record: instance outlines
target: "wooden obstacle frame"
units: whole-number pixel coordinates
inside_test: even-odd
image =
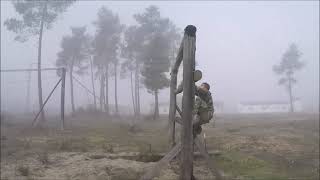
[[[40,114],[43,110],[45,106],[49,100],[51,96],[61,82],[61,104],[60,109],[61,107],[60,116],[61,118],[60,129],[63,130],[65,129],[65,82],[66,72],[66,68],[62,67],[60,68],[43,68],[39,70],[42,71],[53,71],[51,70],[58,71],[58,72],[61,76],[61,77],[55,85],[47,97],[37,113],[32,122],[32,127],[36,126],[37,120]],[[38,69],[11,69],[7,70],[1,70],[0,72],[25,72],[38,71]]]
[[[194,79],[195,65],[196,37],[196,27],[192,25],[188,25],[185,29],[183,38],[178,51],[176,59],[171,71],[170,92],[169,124],[170,143],[172,148],[168,153],[140,178],[140,180],[150,180],[159,175],[160,171],[172,160],[178,155],[180,154],[180,180],[189,180],[193,179],[193,162],[194,144],[205,159],[207,165],[215,177],[216,180],[221,180],[222,178],[221,174],[216,167],[213,158],[210,157],[199,137],[193,135],[193,111],[195,92],[195,83]],[[177,80],[178,69],[183,61],[183,87],[182,110],[178,107],[176,100]],[[182,126],[180,142],[176,143],[175,134],[175,129],[176,123],[181,124]],[[176,118],[176,114],[177,110],[181,117],[180,120]]]

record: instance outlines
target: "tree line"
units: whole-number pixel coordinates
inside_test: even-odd
[[[106,116],[110,115],[110,109],[109,88],[114,87],[115,114],[118,115],[119,111],[118,104],[118,78],[128,78],[130,81],[132,107],[134,111],[135,116],[139,117],[141,112],[140,99],[140,88],[145,87],[149,93],[153,94],[155,102],[155,107],[153,117],[155,119],[159,117],[158,96],[160,90],[169,86],[169,80],[166,73],[169,72],[170,66],[175,57],[181,37],[179,30],[171,20],[162,16],[157,6],[149,6],[143,12],[132,15],[135,21],[135,25],[126,25],[122,24],[118,14],[103,5],[98,11],[96,18],[92,23],[95,28],[95,34],[88,33],[85,25],[78,27],[70,27],[71,31],[70,35],[63,36],[60,45],[61,49],[57,54],[56,67],[66,67],[70,84],[70,93],[72,113],[76,112],[73,82],[73,78],[75,74],[82,76],[90,74],[92,83],[92,87],[94,95],[93,102],[95,108],[105,112]],[[39,106],[42,107],[41,63],[42,43],[43,31],[51,28],[59,15],[65,12],[75,1],[26,1],[12,1],[14,7],[20,18],[17,17],[8,19],[3,23],[7,29],[16,33],[15,41],[24,42],[33,36],[38,37],[38,88]],[[96,95],[95,79],[99,79],[99,95]],[[41,115],[41,121],[45,120],[44,111]],[[114,82],[109,82],[112,77]]]

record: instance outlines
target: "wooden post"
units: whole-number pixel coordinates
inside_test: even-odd
[[[62,78],[61,91],[61,130],[64,130],[65,124],[65,115],[64,117],[65,113],[65,85],[66,69],[64,68],[62,68],[62,75],[61,80]]]
[[[45,101],[44,102],[42,106],[41,106],[39,111],[35,117],[32,122],[32,126],[35,126],[35,123],[40,114],[43,110],[46,104],[57,87],[62,80],[62,78],[60,78],[58,82],[56,84],[52,90],[49,94]]]
[[[182,42],[178,51],[178,52],[174,66],[172,68],[171,73],[170,92],[170,100],[169,119],[169,125],[170,143],[172,147],[174,147],[176,143],[175,140],[175,124],[176,106],[176,93],[175,93],[177,85],[177,77],[178,69],[182,61],[183,42],[182,40]]]
[[[182,109],[182,113],[183,125],[181,133],[181,140],[182,146],[180,167],[181,171],[180,172],[180,180],[191,180],[193,175],[193,134],[192,132],[193,128],[192,124],[193,114],[192,115],[193,110],[195,89],[194,78],[193,74],[195,67],[195,52],[196,48],[195,44],[196,40],[196,26],[188,25],[185,29],[185,33],[183,43],[183,90]]]
[[[210,157],[206,150],[204,145],[202,143],[198,137],[197,137],[193,140],[195,141],[195,145],[196,145],[200,153],[204,158],[207,164],[207,168],[208,166],[209,168],[214,175],[216,180],[222,180],[223,178],[223,177],[216,167],[216,166],[213,160],[213,157],[210,158]]]
[[[150,167],[152,168],[139,179],[142,180],[151,180],[156,176],[158,176],[161,171],[165,166],[166,165],[175,157],[180,153],[181,149],[181,144],[179,141],[165,156],[152,167]]]

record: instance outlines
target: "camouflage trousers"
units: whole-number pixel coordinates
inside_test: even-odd
[[[213,115],[213,112],[211,111],[202,111],[204,112],[200,112],[196,114],[194,114],[193,119],[193,134],[196,135],[200,134],[202,130],[201,125],[208,123],[210,123],[208,122],[212,119]]]
[[[193,116],[193,127],[194,135],[200,134],[202,130],[201,125],[204,124],[209,123],[213,116],[213,111],[207,109],[210,109],[205,101],[203,101],[200,97],[196,97],[194,105]]]
[[[196,118],[199,118],[200,125],[203,124],[208,123],[213,116],[213,112],[208,106],[206,102],[201,99],[202,98],[197,97],[195,100],[193,111],[193,113],[195,116],[199,116]]]

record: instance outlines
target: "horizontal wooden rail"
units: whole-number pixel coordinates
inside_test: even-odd
[[[1,72],[23,72],[34,71],[38,71],[38,69],[3,69],[1,70],[0,71]],[[41,71],[56,70],[63,69],[61,68],[44,68],[40,69]]]

